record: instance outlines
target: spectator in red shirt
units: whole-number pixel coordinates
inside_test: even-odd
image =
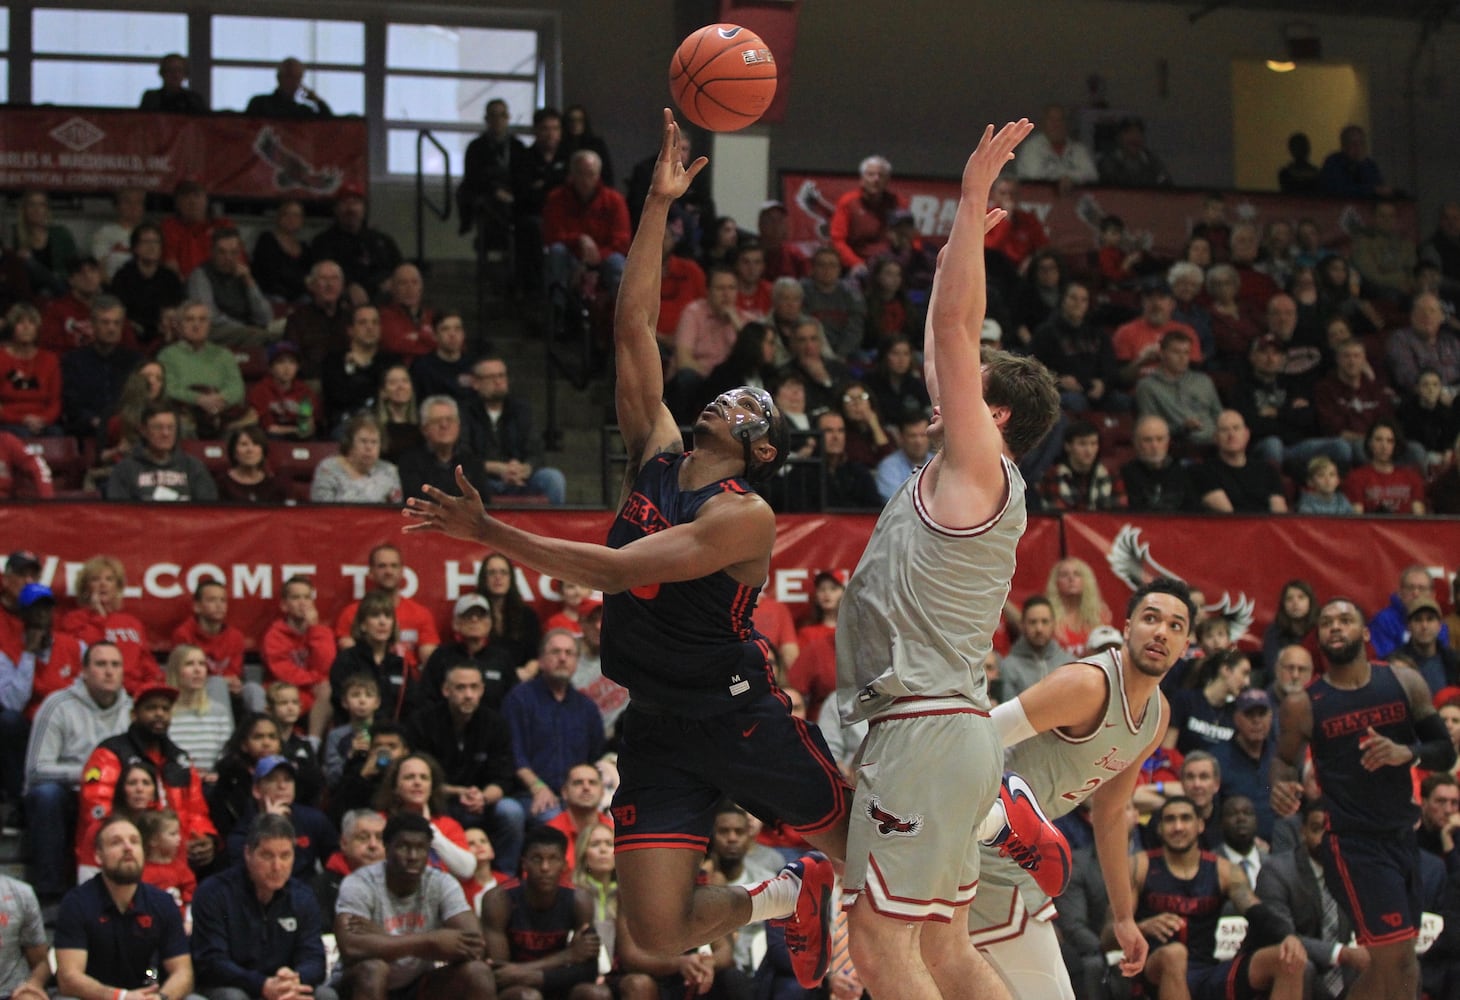
[[[441,642],[432,613],[423,605],[399,593],[404,571],[400,550],[391,544],[381,544],[372,549],[369,555],[369,582],[371,589],[389,595],[394,602],[399,634],[394,652],[404,658],[408,676],[428,659]],[[348,649],[355,645],[351,630],[360,601],[355,601],[341,611],[336,624],[337,645],[341,649]]]
[[[893,168],[885,157],[874,155],[863,160],[859,167],[860,179],[859,187],[838,199],[829,224],[829,240],[844,266],[862,273],[868,259],[889,249],[886,234],[891,214],[902,205],[897,196],[888,190]]]
[[[250,711],[262,711],[264,707],[263,688],[257,684],[245,685],[243,678],[245,635],[237,628],[227,624],[228,594],[225,584],[216,578],[206,578],[197,583],[193,596],[193,615],[175,629],[172,635],[172,645],[192,645],[204,651],[210,676],[224,678],[230,697],[242,697]]]
[[[742,323],[750,320],[765,321],[771,311],[771,283],[764,278],[765,268],[765,254],[758,240],[748,239],[743,241],[735,253],[733,266],[737,282],[736,307]]]
[[[62,404],[60,362],[55,354],[38,346],[41,318],[39,311],[27,303],[17,303],[6,312],[6,324],[10,332],[10,341],[0,345],[0,426],[22,437],[61,434],[60,419]]]
[[[810,272],[810,260],[806,253],[794,244],[787,242],[788,228],[788,215],[784,204],[779,201],[769,201],[763,204],[758,217],[758,238],[765,255],[764,277],[772,282],[781,277],[800,279],[808,276]]]
[[[1388,416],[1374,420],[1364,441],[1370,463],[1352,469],[1344,479],[1342,488],[1345,496],[1366,513],[1425,514],[1427,509],[1425,480],[1413,466],[1395,464],[1396,456],[1404,453],[1405,443],[1397,422]]]
[[[673,352],[674,334],[681,316],[688,305],[707,296],[707,281],[705,271],[694,261],[672,253],[678,238],[672,225],[666,228],[663,250],[660,291],[660,308],[655,329],[663,351]]]
[[[380,309],[382,350],[401,357],[408,362],[419,356],[432,353],[436,347],[434,332],[434,310],[423,305],[424,287],[421,271],[413,264],[403,263],[396,267],[386,286],[391,300]]]
[[[154,657],[145,627],[137,617],[122,611],[126,582],[125,571],[120,559],[100,554],[86,561],[77,574],[75,596],[79,606],[62,617],[59,628],[89,646],[101,641],[113,643],[122,653],[124,686],[128,693],[134,695],[145,687],[164,684],[164,675]]]
[[[70,262],[67,271],[67,294],[54,299],[47,304],[42,318],[39,345],[60,355],[91,343],[93,339],[91,319],[94,301],[101,292],[102,272],[96,260],[91,257],[81,257]],[[127,333],[131,339],[124,339],[123,345],[135,349],[136,343],[128,322]]]
[[[603,797],[603,782],[596,765],[588,761],[572,765],[559,795],[563,809],[545,824],[562,832],[567,839],[566,860],[568,874],[573,873],[575,862],[575,846],[584,830],[599,825],[613,826],[612,814],[600,809]]]
[[[278,341],[268,347],[269,377],[256,382],[249,390],[246,403],[258,416],[260,425],[270,437],[307,440],[313,438],[320,402],[314,390],[298,377],[301,365],[299,346],[289,341]]]
[[[164,245],[163,264],[176,272],[185,281],[197,267],[209,260],[212,252],[212,234],[215,229],[234,228],[233,222],[225,217],[210,218],[208,209],[209,197],[206,189],[199,181],[185,180],[177,185],[174,192],[175,215],[164,219],[161,225]]]
[[[1171,318],[1175,299],[1164,279],[1153,279],[1142,292],[1142,316],[1118,327],[1112,339],[1115,357],[1121,364],[1121,378],[1127,384],[1134,384],[1140,377],[1150,374],[1159,366],[1160,343],[1167,332],[1178,331],[1187,334],[1192,344],[1190,363],[1197,366],[1203,361],[1198,336],[1190,327]]]
[[[42,499],[49,499],[55,496],[50,470],[43,457],[30,453],[21,439],[6,431],[0,430],[0,500],[8,500],[24,494]]]
[[[615,293],[622,275],[631,237],[628,207],[624,197],[601,181],[602,163],[597,153],[581,148],[571,157],[567,182],[549,192],[545,200],[543,218],[543,240],[548,252],[548,278],[551,286],[576,287],[574,276],[585,270],[597,274],[598,290],[610,296]]]
[[[294,575],[284,583],[280,616],[267,629],[261,642],[266,681],[291,683],[298,689],[302,710],[309,716],[308,729],[310,735],[323,739],[331,720],[331,694],[329,674],[337,652],[335,637],[327,626],[320,623],[314,586],[309,577]]]
[[[1006,218],[985,235],[986,248],[1002,253],[1022,276],[1026,271],[1031,255],[1050,241],[1044,226],[1035,215],[1018,207],[1019,181],[1012,176],[995,181],[990,194],[990,207],[1003,208],[1007,214]]]

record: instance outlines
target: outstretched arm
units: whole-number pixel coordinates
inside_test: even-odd
[[[1002,452],[1002,439],[983,399],[978,342],[986,310],[985,234],[990,224],[996,225],[1005,215],[994,218],[987,208],[991,185],[1013,156],[1013,150],[1034,128],[1025,118],[1008,124],[997,132],[989,125],[965,167],[959,206],[934,281],[930,303],[926,346],[936,360],[929,392],[938,391],[933,400],[942,412],[944,431],[944,461],[973,471],[979,457],[996,462]]]
[[[691,181],[708,162],[703,156],[685,168],[679,160],[679,129],[670,110],[664,109],[662,142],[639,227],[629,250],[619,292],[615,319],[616,413],[629,458],[629,476],[634,475],[645,460],[664,448],[677,447],[681,441],[677,426],[662,400],[664,385],[656,331],[660,302],[663,241],[669,208],[688,188]]]

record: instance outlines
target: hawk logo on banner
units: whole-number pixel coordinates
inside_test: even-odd
[[[255,154],[275,169],[274,183],[279,190],[303,189],[318,194],[333,194],[340,185],[343,176],[337,167],[317,168],[296,152],[288,148],[272,128],[264,127],[259,132],[253,146]]]
[[[1185,575],[1163,566],[1151,556],[1150,545],[1141,540],[1141,529],[1126,523],[1118,531],[1106,556],[1108,565],[1115,576],[1134,590],[1153,579],[1160,576],[1186,581]],[[1215,604],[1204,604],[1202,610],[1211,616],[1219,616],[1227,620],[1231,639],[1234,643],[1246,635],[1254,620],[1255,601],[1240,590],[1235,600],[1224,590],[1221,599]]]

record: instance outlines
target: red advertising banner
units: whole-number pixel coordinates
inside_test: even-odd
[[[199,180],[213,195],[261,198],[295,197],[329,199],[342,184],[367,185],[369,177],[366,126],[364,119],[334,119],[302,122],[221,114],[197,116],[59,107],[0,108],[0,189],[35,187],[53,191],[108,191],[127,186],[168,193],[183,179]]]
[[[283,581],[296,572],[314,577],[326,621],[365,592],[368,552],[386,540],[399,545],[407,568],[404,591],[434,610],[444,628],[456,597],[473,590],[483,550],[441,536],[402,534],[403,517],[391,508],[146,507],[120,504],[32,504],[5,505],[6,550],[24,546],[40,554],[43,577],[68,607],[77,572],[86,558],[103,553],[119,557],[127,571],[127,609],[142,619],[155,641],[164,641],[191,612],[191,593],[200,579],[223,579],[230,594],[230,620],[255,640],[277,613]],[[1446,583],[1460,567],[1460,519],[1195,517],[1076,514],[1032,517],[1020,545],[1011,598],[1016,605],[1044,589],[1052,566],[1064,553],[1084,559],[1093,569],[1105,600],[1118,618],[1136,582],[1161,574],[1178,576],[1203,591],[1206,605],[1260,642],[1286,580],[1304,577],[1322,598],[1343,592],[1372,612],[1389,599],[1401,569],[1414,562],[1430,567],[1442,606],[1449,607]],[[855,568],[876,521],[875,515],[787,515],[780,517],[768,593],[800,616],[820,569],[848,574]],[[501,519],[532,532],[588,542],[602,542],[612,518],[609,511],[500,511]],[[519,566],[518,591],[545,616],[557,607],[558,593],[552,578]]]
[[[1164,256],[1177,256],[1201,214],[1205,196],[1203,191],[1100,188],[1081,188],[1061,197],[1055,184],[1027,183],[1021,185],[1020,208],[1033,214],[1044,224],[1054,248],[1063,253],[1079,253],[1097,248],[1099,220],[1109,214],[1123,218],[1129,241]],[[1324,246],[1344,246],[1355,231],[1368,224],[1373,203],[1337,199],[1228,191],[1224,196],[1228,222],[1248,221],[1261,226],[1271,221],[1310,218],[1318,224]],[[859,185],[856,175],[789,171],[781,173],[782,200],[788,208],[790,238],[809,248],[826,241],[827,226],[837,199]],[[907,204],[923,237],[940,246],[945,240],[956,212],[960,191],[959,181],[900,177],[895,174],[890,188]],[[1399,203],[1400,230],[1417,240],[1416,209],[1412,201]]]
[[[82,562],[100,553],[118,557],[126,569],[126,609],[144,622],[154,642],[165,642],[174,628],[192,614],[192,591],[200,580],[216,577],[226,584],[230,597],[229,620],[255,641],[278,613],[283,581],[293,574],[314,577],[325,622],[365,592],[369,550],[380,542],[394,542],[401,549],[406,569],[403,591],[435,611],[442,627],[449,625],[451,603],[473,589],[484,550],[437,535],[402,534],[403,516],[391,508],[332,508],[146,507],[116,504],[35,504],[6,505],[4,524],[8,547],[33,549],[43,560],[42,578],[67,607]],[[814,575],[822,569],[849,574],[855,567],[875,523],[874,515],[790,515],[781,517],[768,592],[799,616],[814,587]],[[580,541],[603,542],[613,515],[607,512],[502,511],[498,517],[525,530]],[[1052,518],[1034,518],[1022,542],[1014,590],[1020,598],[1043,588],[1048,569],[1059,556],[1059,522]],[[557,607],[558,592],[551,578],[519,566],[517,584],[522,596],[545,616]]]
[[[1370,616],[1390,600],[1401,570],[1412,563],[1427,566],[1436,581],[1436,596],[1444,608],[1449,606],[1448,584],[1460,561],[1460,519],[1423,519],[1256,517],[1192,518],[1109,514],[1064,515],[1065,552],[1091,564],[1105,601],[1119,620],[1125,601],[1136,585],[1159,574],[1179,577],[1202,591],[1207,610],[1230,618],[1234,639],[1246,631],[1244,646],[1258,645],[1275,612],[1284,583],[1298,577],[1311,583],[1320,600],[1340,594],[1356,599]]]

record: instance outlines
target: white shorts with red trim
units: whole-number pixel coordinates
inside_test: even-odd
[[[1002,747],[988,715],[960,697],[933,699],[903,699],[870,721],[858,768],[858,780],[851,810],[844,887],[844,906],[865,904],[878,913],[899,920],[950,922],[959,908],[972,904],[979,879],[979,844],[976,831],[998,795],[1002,771]]]

